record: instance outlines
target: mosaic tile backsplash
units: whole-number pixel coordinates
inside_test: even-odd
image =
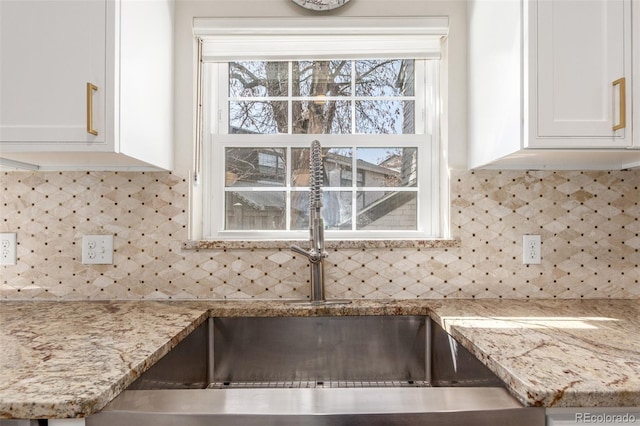
[[[330,298],[640,298],[640,170],[607,172],[499,171],[453,171],[451,212],[452,236],[459,241],[454,248],[419,248],[331,249],[326,266],[326,296]],[[0,267],[0,299],[301,299],[309,296],[308,269],[306,260],[283,248],[183,250],[183,243],[187,240],[188,179],[168,172],[5,172],[1,174],[0,232],[18,232],[18,265]],[[83,234],[114,234],[114,265],[82,265],[81,244]],[[522,265],[522,234],[540,234],[542,239],[542,264]]]

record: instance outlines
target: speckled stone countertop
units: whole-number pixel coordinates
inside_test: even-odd
[[[151,302],[1,302],[0,310],[0,418],[54,418],[83,417],[99,410],[207,318],[207,311],[202,304]]]
[[[172,302],[136,301],[94,302],[0,302],[0,418],[51,418],[84,417],[98,411],[209,316],[420,315],[429,315],[503,379],[512,393],[525,405],[555,407],[587,407],[640,406],[640,300],[428,300],[403,300],[399,301],[356,301],[352,304],[315,307],[272,301],[231,302],[213,301]]]

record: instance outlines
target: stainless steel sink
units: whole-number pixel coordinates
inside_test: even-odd
[[[544,409],[526,408],[511,396],[497,377],[438,326],[425,316],[352,316],[346,317],[211,318],[196,330],[108,405],[102,412],[87,419],[87,425],[302,425],[392,425],[396,424],[463,425],[544,425]]]

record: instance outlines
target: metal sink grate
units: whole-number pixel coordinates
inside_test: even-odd
[[[429,383],[425,381],[370,381],[335,381],[313,380],[300,380],[298,381],[280,381],[274,382],[270,381],[260,382],[212,382],[207,389],[257,388],[351,388],[402,387],[430,387]]]

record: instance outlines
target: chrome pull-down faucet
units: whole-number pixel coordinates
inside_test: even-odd
[[[323,168],[321,146],[318,140],[314,140],[311,145],[310,160],[310,186],[309,203],[310,207],[309,216],[310,246],[309,252],[296,245],[291,246],[291,250],[295,252],[303,255],[309,260],[310,264],[311,303],[320,304],[325,302],[324,289],[324,259],[329,256],[324,247],[324,222],[321,215],[322,201]]]

